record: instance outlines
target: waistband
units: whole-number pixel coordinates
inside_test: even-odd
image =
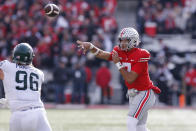
[[[44,108],[43,106],[29,106],[31,107],[26,107],[14,110],[13,112],[20,111],[25,111],[37,109]]]
[[[133,97],[137,95],[139,92],[138,90],[134,89],[128,89],[127,94],[126,93],[127,99],[129,97]]]

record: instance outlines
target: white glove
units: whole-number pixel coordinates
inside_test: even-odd
[[[7,107],[8,106],[8,102],[7,99],[3,98],[1,98],[0,101],[0,107]]]

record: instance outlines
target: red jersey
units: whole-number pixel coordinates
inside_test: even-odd
[[[127,70],[128,72],[133,71],[137,73],[138,75],[138,76],[134,82],[130,84],[126,81],[125,82],[128,89],[132,89],[133,88],[138,90],[139,91],[147,90],[149,89],[153,89],[156,93],[160,93],[161,91],[158,87],[154,86],[151,80],[150,79],[148,71],[148,61],[150,58],[150,54],[147,50],[138,48],[134,48],[129,51],[124,51],[120,50],[118,46],[115,46],[113,50],[114,50],[118,53],[120,60],[121,64],[123,64]],[[111,51],[111,55],[109,59],[112,60],[112,53]]]

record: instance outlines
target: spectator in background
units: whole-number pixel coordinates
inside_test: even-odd
[[[57,104],[63,104],[65,102],[64,91],[66,85],[68,81],[69,76],[68,69],[66,67],[66,61],[68,61],[64,58],[61,58],[58,65],[55,69],[53,75],[54,80],[55,94],[56,97],[54,98],[56,98],[55,101]]]
[[[84,100],[85,104],[89,104],[90,100],[88,95],[89,87],[90,82],[92,78],[92,73],[91,69],[87,66],[85,66],[85,71],[86,77],[84,89]]]
[[[155,78],[157,78],[156,81],[157,81],[157,85],[162,91],[159,96],[159,101],[163,103],[164,104],[168,105],[171,104],[171,101],[169,97],[170,95],[169,96],[170,91],[170,88],[172,84],[173,78],[173,76],[169,69],[167,67],[167,63],[163,64],[160,64],[155,75]]]
[[[185,90],[186,94],[186,104],[190,106],[192,102],[192,95],[195,95],[196,93],[196,70],[193,65],[194,64],[189,64],[187,69],[187,73],[186,71],[184,78],[185,86],[186,92]]]
[[[196,105],[196,65],[194,65],[194,71],[192,80],[192,84],[191,95],[191,105],[195,107]]]
[[[105,0],[104,2],[104,6],[102,11],[103,13],[114,14],[117,4],[117,0]]]
[[[196,20],[196,10],[190,17],[187,21],[187,25],[186,23],[188,32],[190,32],[192,34],[192,38],[195,39],[196,39],[196,24],[195,26]]]
[[[176,27],[175,24],[174,18],[172,14],[168,14],[167,18],[165,20],[165,28],[166,34],[170,34],[174,33]]]
[[[97,71],[96,76],[96,83],[99,87],[100,85],[101,91],[101,100],[100,104],[105,104],[104,101],[104,96],[108,97],[107,98],[107,104],[111,103],[110,102],[111,96],[110,88],[109,84],[111,79],[111,75],[110,71],[107,67],[106,65],[107,65],[104,61],[103,63],[102,61],[101,66]]]
[[[169,90],[170,90],[171,96],[170,100],[171,98],[171,105],[174,106],[179,106],[179,96],[181,92],[179,84],[177,81],[174,81],[171,86]]]
[[[157,23],[157,33],[164,33],[164,29],[165,25],[164,21],[166,16],[165,15],[163,9],[164,11],[163,6],[162,4],[158,3],[156,7],[157,11],[155,13],[155,20]]]
[[[79,62],[77,62],[72,72],[73,84],[72,99],[72,103],[77,104],[75,103],[80,104],[84,102],[84,89],[86,81],[86,76],[85,69],[84,69],[82,64]]]

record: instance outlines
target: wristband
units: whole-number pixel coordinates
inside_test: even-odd
[[[118,70],[119,70],[124,67],[119,61],[118,63],[114,64],[117,66]]]
[[[90,50],[94,48],[94,45],[92,44],[90,44],[90,49],[89,47]]]

